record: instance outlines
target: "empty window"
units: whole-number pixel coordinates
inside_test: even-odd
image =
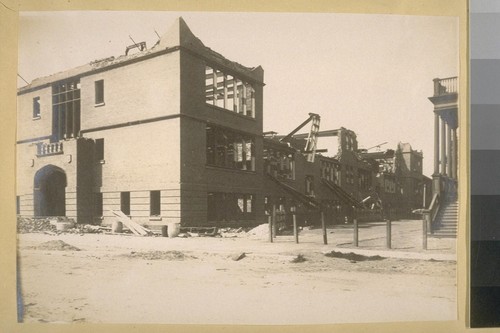
[[[72,81],[59,82],[52,87],[53,118],[52,121],[52,141],[54,142],[63,139],[78,137],[80,130],[80,84],[79,79]]]
[[[150,215],[153,216],[157,216],[161,215],[161,198],[160,191],[151,191],[150,194]]]
[[[209,221],[224,221],[228,222],[232,221],[253,219],[255,218],[254,205],[254,195],[250,194],[229,193],[215,192],[210,192],[207,199],[208,209],[207,215]]]
[[[104,139],[100,138],[102,139],[96,139],[95,142],[95,157],[96,161],[103,161],[104,159]]]
[[[250,136],[239,133],[231,130],[213,126],[206,126],[207,143],[206,150],[207,165],[244,170],[253,171],[255,170],[255,164],[254,139]]]
[[[100,104],[104,103],[104,81],[102,80],[98,80],[100,81],[95,81],[95,104]]]
[[[94,216],[99,217],[103,216],[103,194],[101,193],[94,193]]]
[[[315,195],[314,186],[314,177],[312,176],[306,176],[305,181],[305,194],[309,196],[313,196]]]
[[[121,202],[120,208],[121,206],[121,211],[126,215],[130,215],[130,192],[121,192],[120,199],[120,204]]]
[[[294,154],[288,150],[284,149],[264,147],[264,167],[267,173],[279,179],[287,180],[288,179],[290,180],[295,179],[294,168],[295,170],[295,165]]]
[[[212,105],[246,116],[254,118],[255,116],[255,90],[251,84],[224,72],[206,65],[205,78],[205,85],[206,103]]]
[[[329,181],[333,182],[337,184],[338,183],[337,179],[338,175],[338,169],[339,165],[331,161],[327,161],[325,160],[321,162],[321,177]]]
[[[39,118],[41,116],[40,105],[40,97],[36,97],[34,98],[33,99],[33,118]]]

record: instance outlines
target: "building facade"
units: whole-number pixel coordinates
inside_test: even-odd
[[[97,60],[76,68],[39,79],[18,90],[17,185],[18,214],[22,216],[66,216],[80,223],[111,224],[114,218],[110,210],[120,210],[137,222],[154,228],[172,222],[179,222],[184,226],[203,226],[254,225],[266,222],[273,206],[282,212],[299,211],[303,223],[316,223],[322,211],[329,223],[342,223],[353,218],[354,211],[382,210],[381,200],[388,200],[388,192],[397,191],[388,183],[392,176],[395,184],[402,179],[408,179],[404,192],[413,194],[406,199],[416,203],[418,181],[422,176],[421,162],[423,154],[402,148],[401,155],[407,169],[401,174],[380,172],[380,161],[360,153],[355,132],[342,128],[325,133],[338,138],[339,150],[331,157],[308,150],[304,135],[294,135],[292,142],[281,142],[279,138],[263,134],[263,99],[264,73],[261,67],[246,67],[230,60],[206,47],[190,30],[180,17],[171,28],[149,50],[143,42],[127,47],[124,55]]]

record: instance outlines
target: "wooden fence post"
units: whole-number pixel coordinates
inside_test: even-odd
[[[299,241],[298,230],[296,216],[295,210],[293,213],[292,211],[293,225],[295,241],[298,245]]]
[[[271,238],[275,238],[277,234],[277,226],[276,217],[277,215],[276,210],[276,206],[277,205],[273,204],[272,213],[272,223],[271,234]]]
[[[357,208],[353,207],[353,245],[356,247],[358,247],[359,241],[358,236],[358,223],[357,218],[356,209]]]
[[[391,237],[392,239],[391,230],[391,221],[392,220],[388,219],[386,221],[386,247],[389,249],[391,249]]]
[[[429,213],[425,213],[424,212],[422,221],[423,239],[423,249],[426,250],[427,250],[427,224],[428,216],[430,216]]]
[[[323,234],[323,241],[326,246],[328,244],[327,239],[327,233],[325,220],[324,213],[323,209],[321,209],[321,219]]]

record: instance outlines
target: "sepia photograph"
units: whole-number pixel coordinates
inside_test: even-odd
[[[327,13],[120,11],[27,11],[19,13],[16,140],[17,284],[18,323],[44,323],[299,325],[457,320],[457,233],[466,226],[459,223],[460,126],[459,18],[451,16]]]

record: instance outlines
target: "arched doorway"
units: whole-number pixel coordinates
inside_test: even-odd
[[[38,170],[35,175],[34,184],[34,200],[35,216],[65,216],[66,213],[65,208],[65,187],[67,186],[66,173],[60,168],[52,165],[48,165]]]

